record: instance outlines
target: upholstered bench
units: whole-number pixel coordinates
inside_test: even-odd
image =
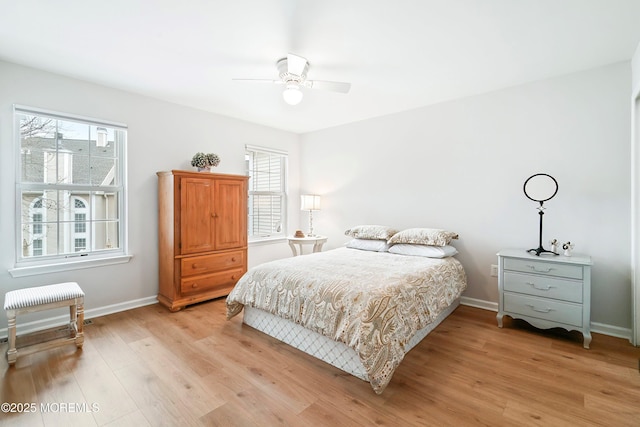
[[[25,355],[71,343],[75,343],[78,348],[82,348],[84,340],[83,330],[84,316],[84,293],[76,282],[69,282],[57,284],[27,288],[6,292],[4,306],[8,319],[8,344],[7,359],[10,366],[16,362],[18,355]],[[63,337],[24,346],[18,349],[16,347],[16,315],[57,308],[66,306],[70,307],[70,325],[71,333],[69,337]]]

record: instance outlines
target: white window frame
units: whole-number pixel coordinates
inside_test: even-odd
[[[14,121],[15,173],[16,194],[15,211],[15,266],[8,270],[12,277],[19,277],[63,271],[128,262],[132,258],[128,251],[127,198],[127,181],[126,160],[127,128],[125,124],[71,114],[63,113],[27,106],[13,105]],[[73,191],[87,192],[104,190],[104,186],[71,184],[67,183],[58,184],[45,182],[41,183],[23,182],[22,177],[20,116],[25,114],[48,118],[56,120],[69,121],[90,125],[108,127],[124,131],[123,143],[118,146],[117,167],[120,174],[118,185],[112,187],[111,191],[118,193],[118,238],[120,243],[119,248],[103,250],[90,251],[74,254],[70,253],[31,258],[22,255],[22,222],[23,218],[22,195],[24,191],[43,192],[47,190],[56,190],[58,186],[66,188],[73,187]],[[72,232],[69,244],[73,245],[76,233]],[[91,219],[87,208],[87,220]],[[82,196],[81,198],[85,203],[89,202]],[[87,229],[87,238],[89,233]]]
[[[283,158],[281,176],[282,176],[280,190],[278,191],[252,191],[251,184],[248,188],[248,239],[249,243],[269,242],[286,238],[288,226],[287,214],[288,210],[288,154],[286,151],[251,145],[245,145],[245,154],[249,156],[255,153],[260,153]],[[251,200],[254,195],[272,196],[281,197],[281,230],[272,232],[268,235],[258,236],[254,236],[251,229],[252,219]],[[247,176],[250,176],[249,185],[251,182],[251,177],[250,162],[246,161]]]

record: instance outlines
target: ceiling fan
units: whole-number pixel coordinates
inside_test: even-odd
[[[318,89],[343,93],[348,93],[351,87],[351,83],[316,80],[307,80],[307,73],[309,69],[309,63],[306,58],[293,54],[289,53],[286,58],[279,59],[276,64],[279,75],[279,80],[269,79],[232,79],[240,81],[248,81],[269,82],[284,85],[283,98],[286,103],[290,105],[296,105],[301,102],[303,95],[301,88]]]

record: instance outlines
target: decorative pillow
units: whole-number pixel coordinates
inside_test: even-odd
[[[346,244],[347,248],[357,249],[361,250],[381,252],[388,252],[389,246],[386,240],[360,239],[355,238],[350,241]]]
[[[393,244],[388,250],[388,252],[401,255],[419,256],[433,258],[443,258],[452,256],[457,254],[458,252],[456,248],[448,245],[442,246],[434,246],[415,244]]]
[[[420,228],[410,228],[412,229],[407,229],[395,234],[389,239],[388,243],[391,244],[403,243],[428,245],[433,246],[445,246],[449,244],[452,239],[458,239],[458,234],[457,233],[440,229]]]
[[[387,226],[377,225],[359,225],[351,228],[345,231],[345,235],[360,239],[387,240],[393,236],[398,230]]]

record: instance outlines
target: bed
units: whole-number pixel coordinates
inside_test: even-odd
[[[363,250],[344,247],[328,251],[273,261],[252,268],[241,278],[227,298],[227,318],[231,319],[244,309],[244,323],[312,355],[368,382],[376,393],[382,393],[407,352],[412,348],[455,309],[466,286],[466,275],[460,262],[453,257],[433,258]]]

